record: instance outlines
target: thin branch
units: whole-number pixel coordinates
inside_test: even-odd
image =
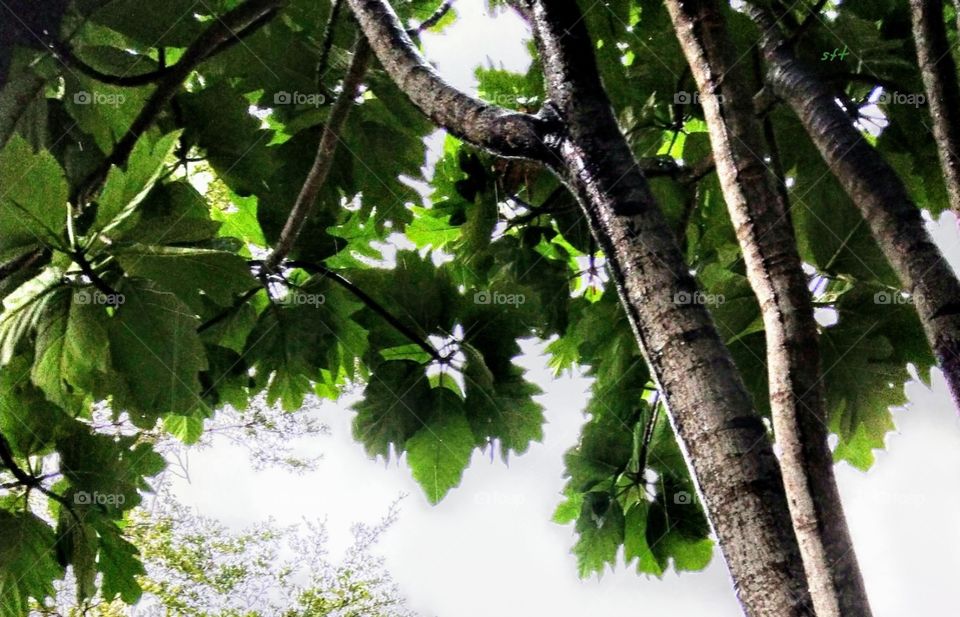
[[[46,257],[50,256],[50,251],[43,248],[38,248],[19,256],[6,263],[0,265],[0,283],[8,278],[22,271],[27,270]]]
[[[335,27],[338,20],[343,0],[333,0],[331,7],[331,11],[325,27],[320,57],[318,60],[316,71],[318,85],[323,86],[323,79],[326,74],[328,67],[330,54],[332,49]]]
[[[20,485],[27,487],[28,490],[35,489],[49,498],[58,502],[67,509],[70,514],[79,522],[79,517],[67,499],[43,486],[42,481],[43,476],[38,477],[29,474],[17,465],[11,448],[9,443],[4,436],[0,433],[0,463],[11,472]]]
[[[129,156],[138,139],[153,123],[164,107],[173,97],[193,70],[214,51],[233,40],[239,40],[238,36],[249,28],[265,23],[277,13],[286,0],[250,0],[220,17],[213,20],[211,24],[184,52],[180,59],[158,83],[156,88],[144,105],[126,133],[117,143],[112,152],[81,184],[80,192],[74,202],[80,204],[85,203],[105,178],[112,165],[122,166]]]
[[[347,279],[335,271],[319,263],[302,260],[289,260],[287,265],[318,274],[333,281],[351,293],[372,311],[382,317],[385,321],[431,356],[437,362],[446,362],[447,358],[425,340],[417,333],[389,312],[386,308],[365,292]]]
[[[249,290],[237,298],[232,305],[213,317],[202,323],[197,329],[197,333],[200,334],[227,319],[238,311],[255,295],[260,291],[261,287],[256,287]]]
[[[451,9],[455,0],[445,0],[437,9],[433,14],[414,28],[407,29],[407,32],[411,37],[416,36],[425,31],[430,29],[439,23]]]
[[[371,50],[365,38],[360,34],[355,45],[353,58],[343,82],[342,89],[331,109],[330,114],[323,131],[313,164],[293,206],[274,249],[264,262],[266,270],[271,271],[275,270],[291,251],[315,204],[319,192],[325,182],[331,168],[343,128],[357,96],[371,57]]]
[[[380,62],[392,79],[417,107],[435,123],[457,137],[501,156],[526,158],[543,161],[553,160],[553,153],[544,143],[557,129],[555,124],[537,116],[507,110],[481,101],[458,90],[446,82],[419,52],[389,4],[383,0],[348,0],[352,9]]]
[[[148,72],[134,75],[114,75],[103,72],[91,66],[78,57],[68,45],[60,41],[52,40],[46,43],[56,57],[60,59],[65,65],[105,84],[123,87],[137,87],[156,82],[170,74],[175,66],[166,67],[162,61],[159,68]],[[201,60],[206,60],[231,48],[247,37],[272,18],[273,14],[267,13],[244,28],[209,51]],[[158,51],[162,57],[164,53],[162,48]]]

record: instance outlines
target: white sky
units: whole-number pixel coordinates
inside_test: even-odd
[[[724,564],[717,557],[703,573],[669,574],[662,580],[645,578],[621,566],[613,573],[584,581],[577,579],[575,558],[568,552],[573,542],[572,528],[549,521],[563,485],[562,453],[577,441],[588,381],[565,377],[553,382],[542,357],[534,353],[523,358],[531,378],[542,386],[548,421],[544,440],[507,466],[476,453],[461,485],[438,506],[432,508],[404,465],[371,462],[350,436],[351,415],[345,403],[324,405],[321,418],[332,427],[332,436],[317,438],[306,447],[325,456],[316,472],[302,476],[275,470],[252,472],[245,451],[225,443],[190,455],[191,483],[175,481],[175,492],[185,502],[237,529],[272,516],[279,524],[326,518],[334,551],[347,545],[352,522],[378,520],[400,493],[408,493],[398,522],[386,535],[380,547],[390,569],[413,608],[425,617],[468,617],[550,615],[554,617],[613,614],[668,614],[672,617],[735,617],[741,615]],[[840,463],[836,471],[875,617],[937,617],[955,612],[960,564],[960,421],[950,402],[943,380],[937,373],[932,391],[915,383],[908,388],[911,408],[895,412],[897,428],[869,474]],[[493,19],[483,13],[483,0],[460,0],[457,4],[461,19],[443,35],[426,35],[424,48],[448,80],[463,88],[474,88],[473,68],[491,58],[513,70],[526,69],[525,26],[508,13]],[[945,215],[942,225],[932,226],[953,267],[960,272],[959,229],[950,215]]]

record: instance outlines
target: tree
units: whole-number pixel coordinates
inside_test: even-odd
[[[194,5],[176,0],[154,8],[79,0],[46,16],[30,47],[22,24],[8,46],[9,78],[0,95],[0,267],[1,461],[8,476],[0,526],[22,542],[0,554],[3,615],[20,615],[29,598],[46,598],[66,564],[72,565],[82,594],[136,599],[136,549],[117,527],[163,464],[147,435],[159,425],[190,441],[227,402],[241,408],[258,395],[296,411],[309,391],[334,399],[351,384],[364,384],[353,431],[371,456],[405,457],[433,502],[457,485],[474,447],[518,455],[541,436],[537,390],[512,361],[522,337],[548,338],[556,371],[584,365],[595,378],[588,425],[566,461],[570,481],[555,520],[576,523],[581,574],[603,571],[619,553],[645,573],[702,568],[712,556],[712,527],[747,615],[869,614],[833,479],[827,430],[839,438],[831,457],[867,469],[891,424],[888,407],[902,403],[908,363],[925,379],[937,363],[957,396],[960,284],[922,228],[921,208],[937,216],[947,200],[936,146],[923,138],[921,114],[891,97],[881,102],[890,126],[868,134],[858,99],[921,92],[931,64],[913,53],[909,10],[881,3],[799,6],[755,2],[736,12],[723,2],[623,0],[582,7],[572,0],[494,2],[519,13],[532,27],[534,64],[525,76],[481,68],[478,99],[446,84],[417,49],[418,35],[453,18],[450,2],[255,0]],[[831,39],[888,54],[880,74],[861,74],[818,58]],[[104,404],[137,427],[130,434],[108,439],[91,422],[93,407]],[[436,126],[449,133],[438,165],[424,173],[424,138]],[[835,323],[816,324],[813,307],[835,310]],[[34,513],[49,504],[59,522],[55,530]],[[751,74],[736,65],[759,43]],[[113,503],[81,503],[77,495],[106,495]],[[942,11],[929,18],[957,27]]]

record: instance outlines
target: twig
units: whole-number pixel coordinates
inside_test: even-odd
[[[446,15],[451,9],[454,3],[454,0],[447,0],[439,6],[437,10],[415,28],[411,28],[406,31],[412,37],[420,34],[438,24]]]
[[[293,206],[274,249],[264,262],[265,269],[269,272],[274,271],[290,253],[314,206],[319,192],[325,182],[332,164],[342,130],[357,95],[372,54],[365,37],[360,34],[354,48],[354,56],[343,82],[342,89],[331,109],[329,118],[325,125],[313,164]]]

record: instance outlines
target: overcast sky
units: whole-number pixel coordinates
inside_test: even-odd
[[[476,453],[462,483],[439,505],[431,508],[403,462],[387,466],[369,460],[350,436],[351,414],[346,403],[323,405],[321,418],[332,427],[332,435],[315,439],[305,447],[325,456],[316,472],[302,476],[274,470],[251,472],[246,452],[226,443],[190,455],[191,482],[176,481],[176,494],[185,502],[237,529],[272,516],[279,524],[326,518],[334,551],[347,545],[352,522],[378,520],[400,493],[407,493],[398,523],[386,534],[380,549],[411,606],[425,617],[497,617],[663,614],[673,617],[735,617],[741,615],[725,566],[717,556],[704,573],[669,574],[662,580],[645,578],[622,566],[598,579],[579,581],[570,548],[573,542],[572,528],[549,522],[563,484],[562,453],[577,441],[589,382],[579,378],[552,379],[536,346],[530,345],[522,363],[546,393],[541,399],[548,413],[544,441],[506,466]],[[876,466],[866,475],[842,463],[836,469],[850,525],[876,617],[936,617],[957,612],[945,608],[957,606],[960,563],[960,425],[942,379],[936,374],[932,392],[917,383],[907,387],[912,406],[894,413],[898,430],[889,437],[887,451],[878,453]],[[483,13],[484,0],[458,0],[459,21],[444,34],[424,36],[426,52],[448,79],[461,88],[474,88],[473,67],[492,61],[522,71],[529,64],[523,41],[529,36],[524,25],[508,13],[493,19]],[[955,269],[959,271],[958,228],[949,214],[933,229]]]

